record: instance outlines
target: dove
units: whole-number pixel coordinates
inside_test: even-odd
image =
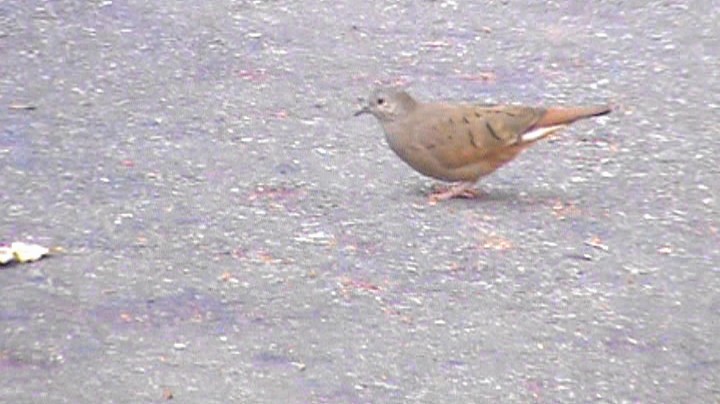
[[[384,131],[387,143],[396,155],[419,173],[439,180],[454,183],[449,189],[431,194],[430,201],[435,202],[458,197],[470,198],[477,195],[473,188],[479,179],[490,174],[517,157],[520,153],[540,140],[579,120],[611,113],[610,106],[578,107],[539,107],[487,104],[422,103],[403,90],[394,88],[381,88],[373,91],[364,106],[355,115],[371,114],[378,120]]]

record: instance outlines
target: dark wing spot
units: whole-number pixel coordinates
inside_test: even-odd
[[[478,148],[478,146],[475,142],[474,136],[471,129],[468,129],[467,134],[469,138],[471,144],[476,148]]]
[[[501,141],[501,139],[497,134],[492,126],[489,122],[486,122],[486,126],[490,133],[496,140]]]

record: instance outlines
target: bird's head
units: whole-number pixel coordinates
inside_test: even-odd
[[[402,90],[391,88],[382,88],[373,91],[367,101],[367,105],[355,113],[355,116],[368,113],[374,115],[381,123],[392,122],[408,114],[416,107],[417,103],[408,93]]]

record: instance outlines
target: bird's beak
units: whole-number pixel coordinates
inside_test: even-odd
[[[370,113],[370,110],[368,106],[364,106],[363,108],[354,113],[354,116],[359,116],[363,114]]]

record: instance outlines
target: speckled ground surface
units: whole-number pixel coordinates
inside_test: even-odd
[[[370,2],[332,1],[43,1],[0,1],[0,241],[24,240],[63,248],[65,252],[36,263],[0,268],[0,403],[134,403],[157,402],[222,403],[556,402],[711,403],[720,400],[720,58],[720,4],[716,1],[492,1],[480,2],[420,1]],[[538,146],[478,185],[486,197],[428,206],[426,196],[436,182],[416,175],[390,152],[375,120],[350,116],[377,83],[406,85],[417,98],[556,104],[614,103],[619,110],[609,117],[583,123]]]

